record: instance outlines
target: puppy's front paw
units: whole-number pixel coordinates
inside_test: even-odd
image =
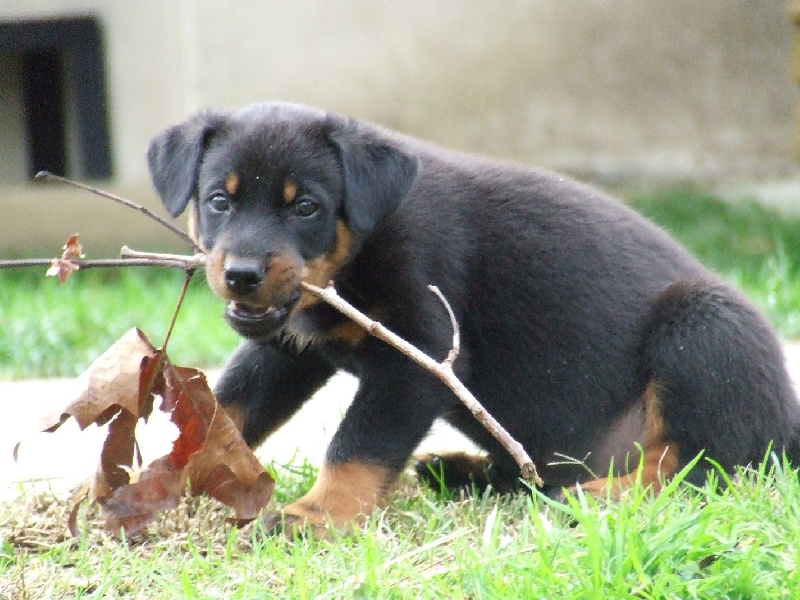
[[[317,539],[331,539],[334,532],[362,525],[368,516],[385,498],[389,486],[396,474],[387,469],[373,465],[354,462],[342,463],[326,463],[321,470],[318,478],[311,490],[300,499],[284,508],[281,512],[269,513],[263,519],[265,530],[273,534],[282,534],[294,538],[310,535]]]
[[[318,515],[307,514],[303,515],[290,512],[282,511],[267,513],[262,518],[263,529],[267,534],[272,536],[283,535],[291,539],[298,539],[311,536],[317,539],[330,539],[332,533],[328,522],[319,520]]]

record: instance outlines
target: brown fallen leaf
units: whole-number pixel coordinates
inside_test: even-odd
[[[148,525],[160,511],[176,507],[186,488],[187,473],[183,470],[172,470],[168,465],[167,456],[152,462],[141,474],[136,482],[121,486],[113,491],[111,495],[100,499],[100,503],[104,510],[106,529],[113,533],[124,530],[127,535],[133,535]]]
[[[170,458],[175,466],[184,465],[193,494],[205,493],[234,509],[237,520],[252,520],[269,501],[274,489],[274,482],[244,441],[233,422],[219,405],[208,386],[205,376],[199,370],[168,365],[166,376],[168,392],[164,401],[175,402],[171,420],[178,426],[180,434],[174,445]]]
[[[41,431],[54,431],[72,416],[83,430],[91,424],[103,425],[109,422],[120,410],[124,410],[136,418],[149,416],[152,411],[153,402],[151,385],[149,392],[141,384],[143,361],[149,366],[156,362],[159,354],[144,334],[139,329],[135,328],[127,332],[92,363],[78,378],[77,388],[83,390],[79,397],[62,408],[57,408],[44,416],[40,424]],[[151,379],[157,380],[157,372]]]
[[[74,402],[45,416],[40,427],[44,431],[54,431],[70,417],[75,418],[82,430],[92,424],[109,424],[96,475],[76,491],[69,502],[68,527],[73,536],[77,534],[77,510],[85,500],[99,502],[106,516],[106,526],[111,533],[118,533],[122,528],[128,536],[140,531],[161,511],[175,506],[187,489],[192,495],[207,494],[233,508],[238,521],[252,520],[271,499],[274,482],[244,441],[233,423],[217,402],[202,371],[172,365],[166,355],[155,348],[139,329],[132,329],[115,343],[80,376],[83,392]],[[169,413],[179,432],[170,453],[154,461],[139,472],[134,469],[134,456],[136,447],[135,428],[139,419],[146,420],[152,413],[155,396],[163,398],[159,410]]]

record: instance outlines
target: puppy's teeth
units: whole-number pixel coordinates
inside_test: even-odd
[[[253,317],[266,316],[275,310],[271,307],[265,308],[253,306],[248,304],[235,301],[231,301],[229,304],[229,309],[233,312]]]

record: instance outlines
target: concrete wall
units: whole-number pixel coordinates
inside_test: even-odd
[[[207,106],[234,106],[273,98],[303,102],[367,118],[449,146],[564,169],[600,182],[791,178],[798,177],[793,145],[796,93],[790,70],[792,26],[784,0],[544,0],[484,2],[477,0],[337,1],[161,0],[5,0],[0,7],[0,21],[82,14],[97,15],[105,29],[111,128],[116,177],[109,185],[152,203],[143,155],[149,137],[161,128]],[[9,197],[17,161],[24,155],[8,134],[18,121],[18,101],[2,91],[4,79],[14,75],[0,54],[0,164],[0,201]]]

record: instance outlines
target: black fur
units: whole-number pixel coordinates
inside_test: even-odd
[[[570,485],[591,478],[584,468],[562,461],[560,454],[584,460],[597,473],[605,475],[611,457],[622,458],[644,434],[643,395],[650,384],[660,389],[659,420],[667,442],[677,445],[681,467],[703,450],[726,469],[762,460],[770,444],[797,459],[799,411],[779,343],[764,320],[742,296],[703,267],[664,232],[616,200],[558,174],[451,152],[368,124],[294,105],[268,103],[229,113],[204,113],[155,137],[147,154],[153,181],[171,214],[178,214],[193,198],[199,242],[220,261],[208,271],[212,287],[232,303],[228,313],[235,328],[249,338],[232,358],[216,390],[221,403],[243,409],[245,440],[254,446],[286,420],[339,367],[359,376],[360,387],[327,452],[327,462],[375,464],[398,474],[437,417],[445,418],[491,454],[492,468],[512,480],[517,466],[445,386],[397,351],[368,335],[342,335],[345,319],[326,304],[303,305],[297,284],[317,260],[332,265],[336,288],[343,297],[434,357],[445,358],[451,343],[452,330],[445,309],[426,287],[435,283],[450,302],[461,328],[461,354],[455,364],[456,374],[533,458],[548,486]],[[257,262],[265,278],[276,265],[295,264],[279,282],[247,297],[221,283],[231,256]],[[319,210],[310,216],[299,216],[297,204],[281,196],[287,177],[298,184],[298,198],[312,199]],[[225,191],[223,181],[233,171],[239,182],[226,213],[214,212],[209,199]],[[336,254],[339,222],[350,234],[343,253]],[[251,319],[248,309],[280,308]],[[699,466],[690,479],[702,483],[706,466]]]
[[[209,112],[197,116],[190,121],[171,128],[159,135],[159,143],[151,143],[147,154],[148,164],[157,191],[171,215],[176,218],[183,212],[195,192],[197,173],[203,153],[206,137],[220,123],[216,114]]]

